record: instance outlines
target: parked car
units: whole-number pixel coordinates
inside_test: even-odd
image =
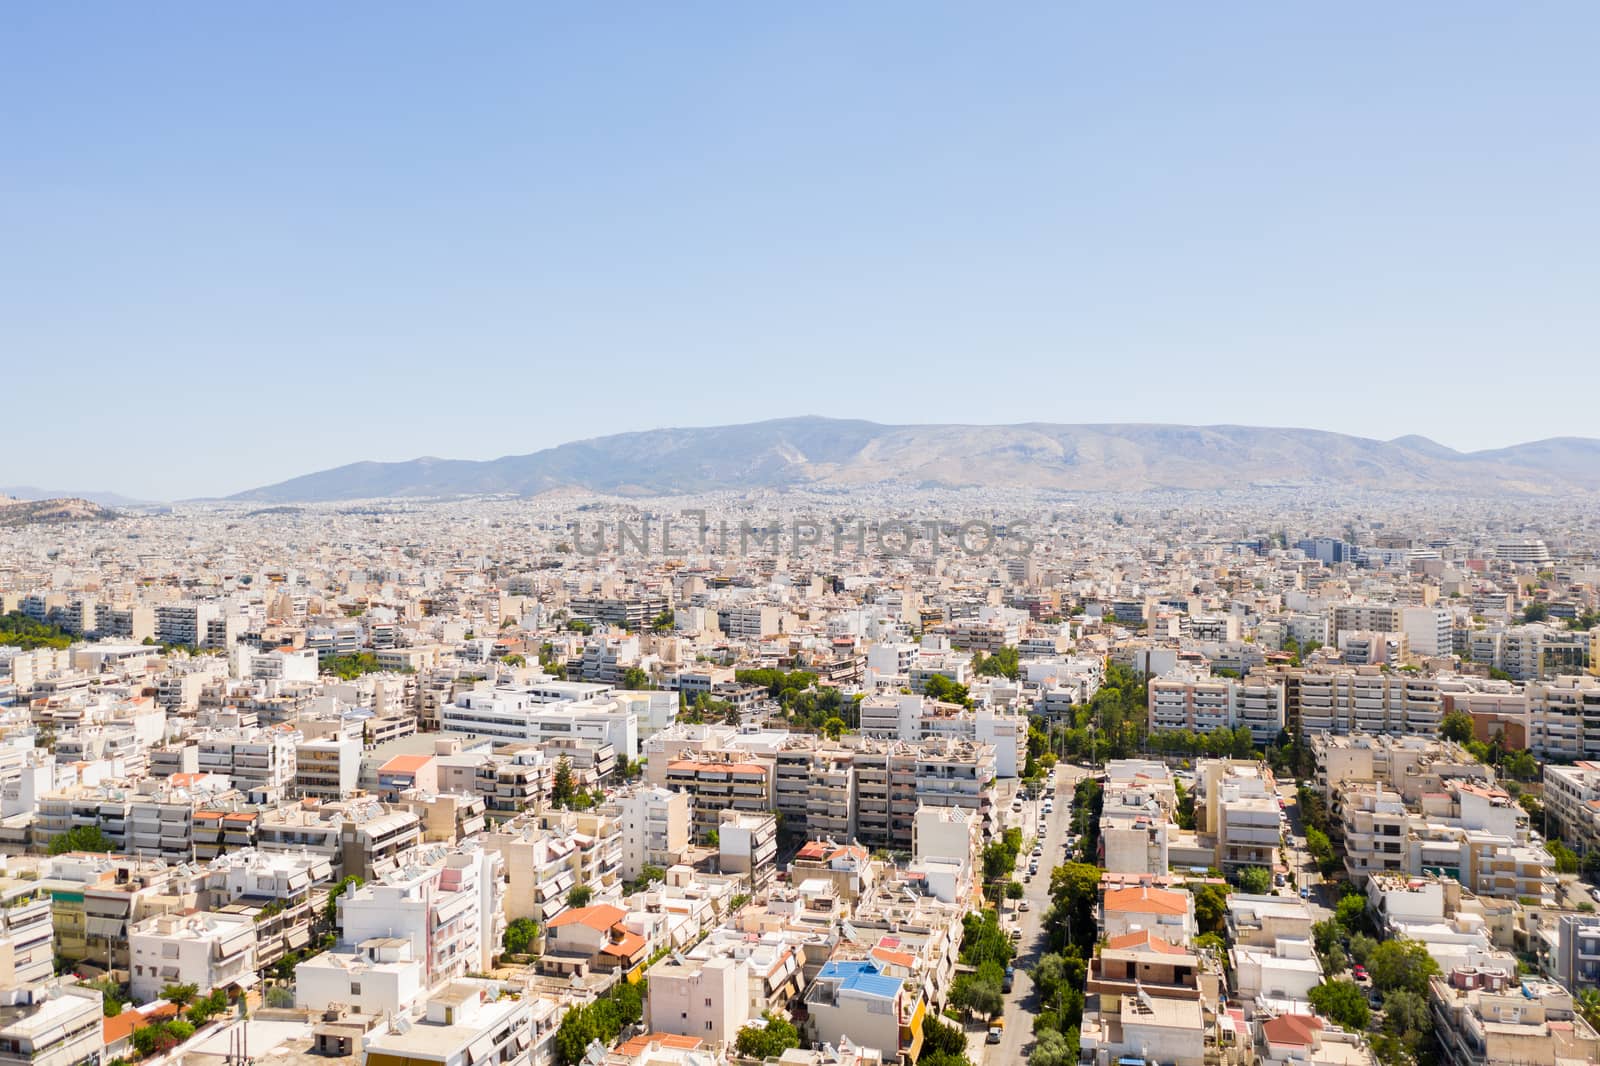
[[[1025,898],[1019,902],[1018,909],[1021,911],[1027,911],[1031,909],[1030,901]]]
[[[1302,887],[1300,890],[1300,897],[1303,899],[1309,899],[1311,895],[1310,887]]]
[[[1008,993],[1012,991],[1014,980],[1014,965],[1008,964],[1005,968],[1002,985],[1002,991]]]
[[[1358,963],[1353,966],[1352,971],[1353,976],[1358,982],[1368,980],[1368,973],[1364,965]]]

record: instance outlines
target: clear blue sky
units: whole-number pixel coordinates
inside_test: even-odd
[[[1600,436],[1600,165],[1600,5],[1503,4],[870,4],[37,4],[0,7],[0,349],[11,434],[0,481],[160,497],[226,493],[361,458],[494,457],[615,431],[813,413],[889,421],[1160,421],[1302,425],[1386,438],[1415,431],[1466,449],[1563,434]]]

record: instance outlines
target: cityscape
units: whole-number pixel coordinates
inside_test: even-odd
[[[0,11],[7,135],[0,139],[0,387],[11,429],[0,457],[0,1066],[1600,1066],[1600,397],[1593,4],[1492,5],[660,4],[111,5],[89,1]]]

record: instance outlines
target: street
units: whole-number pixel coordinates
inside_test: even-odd
[[[1295,883],[1293,887],[1286,887],[1285,892],[1298,895],[1299,888],[1309,888],[1312,892],[1306,901],[1311,910],[1314,921],[1330,920],[1333,916],[1332,908],[1338,901],[1329,894],[1321,874],[1306,848],[1305,827],[1295,785],[1292,780],[1278,785],[1278,790],[1289,825],[1290,835],[1288,840],[1289,866]]]
[[[1049,817],[1037,874],[1024,885],[1024,899],[1028,904],[1028,911],[1017,910],[1020,901],[1006,901],[1002,919],[1004,928],[1019,922],[1023,933],[1018,945],[1013,990],[1005,996],[1005,1028],[1000,1044],[986,1044],[986,1029],[968,1033],[969,1057],[977,1066],[1009,1066],[1022,1063],[1033,1041],[1032,1026],[1039,1007],[1031,979],[1025,971],[1035,965],[1044,947],[1043,922],[1050,905],[1050,872],[1065,861],[1063,846],[1071,825],[1073,792],[1077,783],[1089,771],[1063,763],[1057,763],[1054,810]],[[1018,881],[1025,877],[1039,806],[1036,801],[1024,804],[1024,814],[1034,816],[1023,824],[1025,846],[1019,860]]]

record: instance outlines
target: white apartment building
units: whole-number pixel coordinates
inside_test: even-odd
[[[241,643],[233,651],[233,675],[241,679],[316,682],[318,675],[318,657],[315,651],[308,649],[299,650],[275,649],[263,652]]]
[[[253,919],[244,915],[202,912],[187,914],[159,914],[130,926],[128,935],[131,961],[131,993],[136,1002],[150,1002],[168,984],[195,984],[202,995],[231,986],[247,990],[257,982],[256,928]]]
[[[387,1029],[374,1030],[363,1039],[365,1066],[533,1066],[534,1031],[533,1016],[536,998],[528,995],[515,998],[502,994],[498,982],[458,979],[429,997],[423,1016],[414,1021],[403,1017]]]
[[[1453,649],[1453,615],[1448,609],[1430,606],[1408,606],[1400,610],[1400,628],[1407,638],[1411,652],[1416,655],[1430,657],[1451,655]]]
[[[472,972],[484,972],[490,968],[504,929],[500,856],[471,845],[454,850],[432,848],[417,861],[343,894],[337,902],[342,940],[351,943],[393,937],[409,940],[413,957],[425,960],[424,979],[429,988]]]
[[[1100,819],[1100,863],[1108,872],[1164,875],[1170,870],[1168,829],[1173,829],[1170,817],[1176,798],[1171,774],[1164,763],[1151,760],[1118,760],[1109,763]]]
[[[1215,838],[1216,866],[1225,872],[1238,867],[1260,867],[1270,870],[1276,865],[1278,848],[1282,841],[1280,810],[1272,776],[1263,763],[1217,759],[1201,761],[1197,766],[1195,811],[1197,833]]]
[[[264,728],[210,731],[199,736],[198,766],[202,773],[215,773],[226,777],[242,792],[262,790],[274,795],[286,795],[295,781],[297,745],[303,740],[297,731],[279,727]]]
[[[102,994],[98,990],[72,984],[20,982],[0,989],[0,1066],[99,1066],[104,1059],[104,1043]]]
[[[618,755],[633,760],[639,757],[638,720],[629,708],[609,699],[548,702],[535,690],[498,688],[465,692],[454,702],[440,707],[440,727],[445,731],[492,738],[499,742],[536,743],[559,738],[584,738],[609,743]]]
[[[613,817],[620,834],[620,873],[625,880],[636,880],[645,864],[666,868],[679,861],[689,844],[690,805],[688,793],[655,786],[640,785],[623,789],[613,794],[599,812]]]
[[[674,952],[649,968],[648,1020],[651,1032],[697,1037],[715,1048],[731,1043],[750,1016],[750,971],[742,961],[724,956],[706,959],[686,958]]]
[[[501,854],[507,876],[503,910],[508,920],[527,917],[543,925],[567,909],[567,897],[573,887],[582,884],[593,890],[593,903],[620,900],[623,838],[616,818],[607,812],[554,812],[523,816],[484,836],[483,848]]]
[[[361,766],[362,744],[356,737],[336,736],[313,740],[303,740],[296,745],[294,786],[297,794],[303,797],[326,800],[344,800],[352,797],[358,789]]]
[[[328,1010],[333,1004],[342,1004],[362,1013],[377,1016],[407,1014],[425,992],[423,961],[412,956],[411,941],[403,937],[387,937],[368,940],[353,946],[337,946],[298,963],[295,968],[296,1007],[316,1011]]]
[[[1443,696],[1438,679],[1408,673],[1387,673],[1375,666],[1344,670],[1309,669],[1298,675],[1300,727],[1303,732],[1436,734],[1443,719]]]
[[[1148,683],[1149,724],[1151,729],[1208,732],[1223,728],[1248,727],[1257,743],[1269,743],[1275,740],[1285,723],[1285,690],[1282,680],[1271,675],[1253,676],[1242,679],[1205,676],[1191,670],[1181,669]]]

